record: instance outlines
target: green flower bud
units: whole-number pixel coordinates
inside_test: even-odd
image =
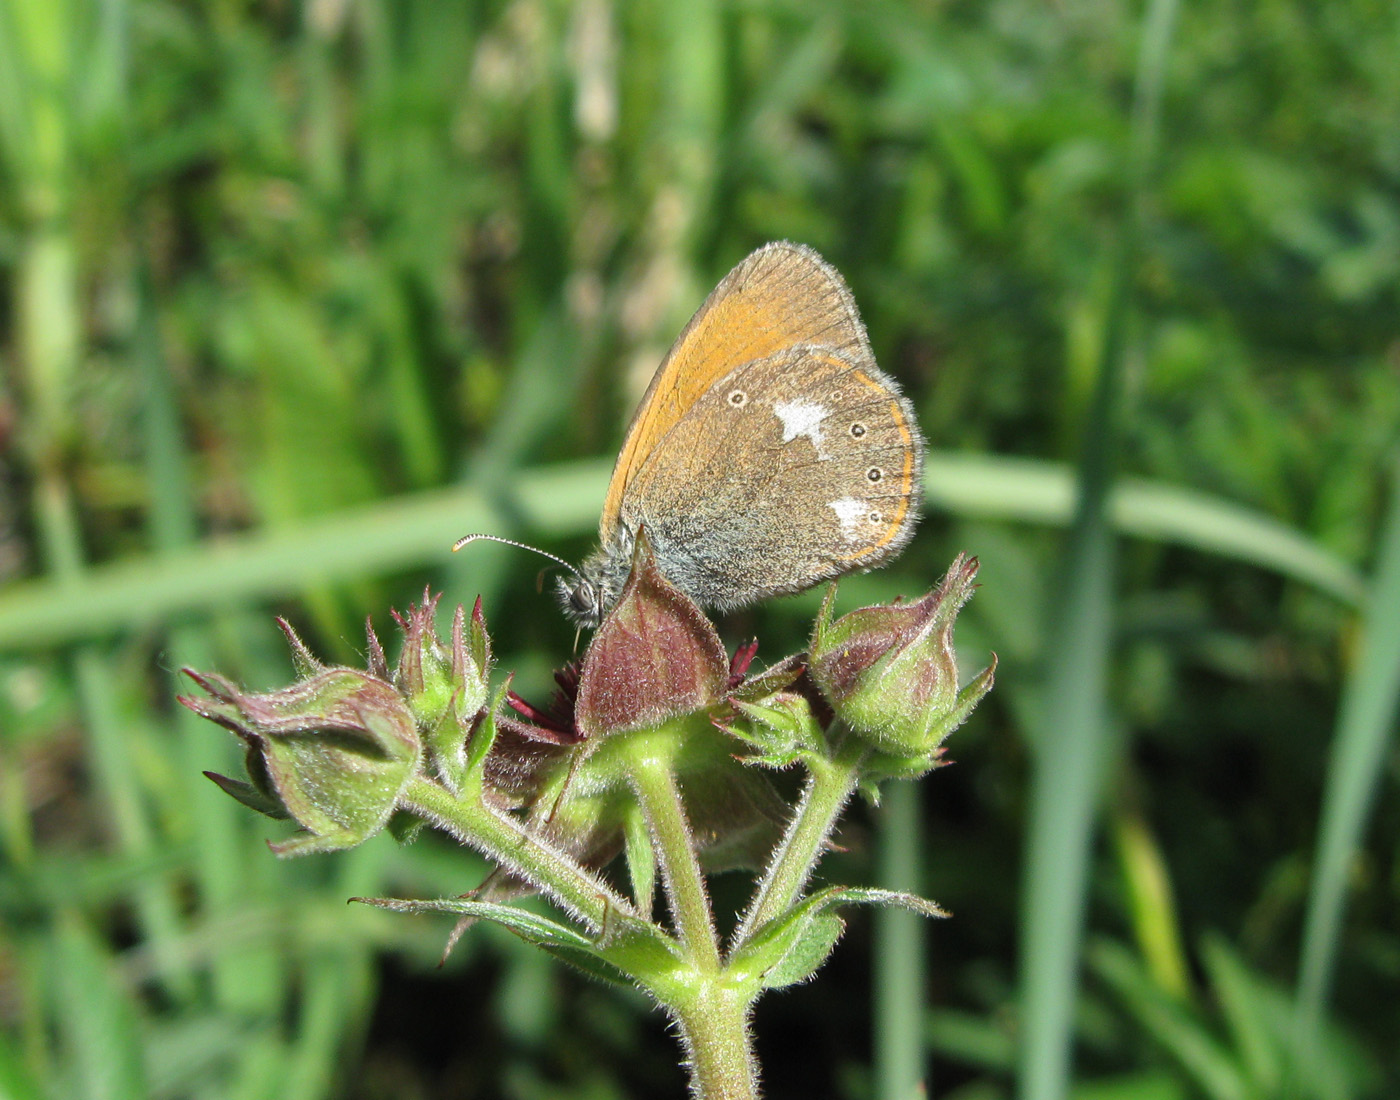
[[[281,856],[353,847],[384,828],[402,791],[418,769],[421,749],[413,714],[399,693],[381,678],[349,668],[319,666],[286,624],[282,623],[308,676],[292,686],[270,693],[247,693],[217,674],[183,670],[208,696],[179,697],[184,706],[236,733],[247,745],[250,784],[211,774],[210,778],[239,800],[270,815],[293,818],[308,834],[272,847]]]
[[[859,609],[832,623],[829,616],[833,596],[829,594],[817,621],[811,649],[810,675],[834,710],[850,729],[881,752],[898,757],[918,757],[931,767],[941,743],[964,720],[992,686],[996,660],[960,691],[952,638],[953,624],[959,610],[971,595],[979,562],[959,555],[941,584],[921,600]]]
[[[454,616],[450,648],[439,638],[434,619],[440,598],[425,589],[422,603],[411,607],[406,615],[393,614],[404,635],[404,645],[391,681],[407,702],[441,778],[450,789],[459,791],[467,770],[467,742],[488,701],[491,654],[479,597],[468,628],[463,608],[459,604]]]

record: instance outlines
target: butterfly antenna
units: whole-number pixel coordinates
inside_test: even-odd
[[[546,558],[567,569],[576,576],[582,576],[578,569],[567,561],[546,551],[525,543],[485,533],[474,533],[459,539],[452,547],[453,553],[478,540],[486,540],[531,551]]]

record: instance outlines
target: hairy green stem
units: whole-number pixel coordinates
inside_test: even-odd
[[[848,736],[838,744],[831,758],[810,763],[811,776],[782,840],[734,937],[735,946],[744,944],[767,922],[784,913],[794,904],[807,882],[839,815],[856,787],[862,764],[870,750],[857,738]]]
[[[758,1100],[758,1065],[754,1056],[748,1021],[752,995],[727,985],[720,975],[696,985],[693,995],[682,1004],[669,1006],[680,1032],[687,1056],[692,1096],[699,1100]]]
[[[694,962],[704,972],[719,972],[721,961],[711,905],[696,851],[694,836],[686,816],[672,761],[673,744],[669,739],[649,738],[638,742],[629,776],[651,833],[677,935]]]
[[[402,806],[439,826],[499,864],[526,877],[571,912],[595,928],[603,928],[610,910],[636,915],[633,905],[604,883],[581,868],[573,858],[505,812],[496,809],[468,792],[460,799],[429,779],[417,778],[410,782],[401,799]]]

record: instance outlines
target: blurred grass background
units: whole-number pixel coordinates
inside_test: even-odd
[[[0,0],[0,1098],[595,1098],[681,1095],[672,1042],[644,1003],[588,984],[481,927],[437,970],[445,925],[344,906],[350,894],[458,894],[480,881],[480,863],[433,838],[280,864],[261,845],[272,832],[199,775],[239,769],[235,744],[172,705],[180,665],[215,667],[261,688],[286,682],[291,666],[270,617],[285,613],[326,659],[359,663],[366,614],[380,627],[428,584],[467,604],[480,592],[501,660],[527,696],[541,696],[573,643],[529,556],[484,545],[449,560],[450,541],[473,529],[528,539],[576,560],[588,549],[620,429],[664,349],[716,280],[754,245],[784,237],[817,247],[851,282],[882,365],[908,388],[931,443],[928,519],[895,566],[842,584],[842,605],[929,588],[959,549],[981,556],[983,586],[958,628],[969,669],[999,653],[998,689],[951,745],[959,765],[853,814],[825,876],[918,888],[956,913],[932,928],[859,917],[817,982],[761,1004],[757,1022],[770,1095],[902,1099],[923,1073],[936,1097],[1123,1100],[1379,1097],[1400,1094],[1400,875],[1393,730],[1400,663],[1400,65],[1400,8],[1371,0],[1259,0],[1255,4],[690,1],[682,6],[536,0]],[[811,593],[730,617],[728,640],[757,635],[769,660],[801,647],[817,599]],[[730,875],[717,888],[737,905],[746,884]]]

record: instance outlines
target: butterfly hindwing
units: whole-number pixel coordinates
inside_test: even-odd
[[[746,363],[717,380],[655,444],[648,462],[635,474],[621,500],[619,518],[631,532],[644,524],[658,559],[681,589],[711,596],[705,601],[723,609],[740,606],[772,593],[794,591],[847,571],[873,567],[899,551],[913,531],[920,491],[922,443],[908,405],[888,378],[865,355],[858,360],[833,347],[801,345]]]

